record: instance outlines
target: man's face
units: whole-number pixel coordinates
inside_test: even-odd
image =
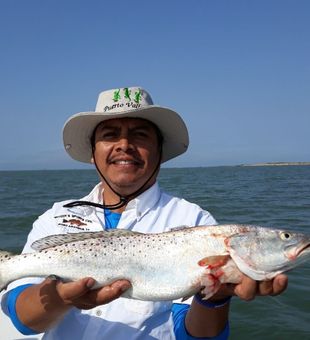
[[[135,118],[120,118],[106,121],[99,124],[95,132],[95,147],[94,154],[97,165],[102,174],[112,187],[119,193],[125,196],[131,194],[142,186],[149,178],[158,164],[160,155],[158,137],[154,126],[146,120]],[[154,183],[156,179],[156,175],[150,181],[147,186],[148,187]]]

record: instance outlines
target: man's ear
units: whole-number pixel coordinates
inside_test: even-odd
[[[94,159],[95,158],[91,157],[91,163],[94,164]]]

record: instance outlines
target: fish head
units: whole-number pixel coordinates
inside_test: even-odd
[[[263,280],[270,279],[280,273],[290,270],[310,258],[310,237],[304,234],[291,232],[282,230],[269,229],[258,227],[243,233],[235,234],[227,238],[225,242],[228,251],[236,264],[242,272],[255,280]]]

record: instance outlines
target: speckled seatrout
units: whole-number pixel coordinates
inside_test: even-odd
[[[302,234],[253,226],[237,225],[223,225],[221,226],[203,226],[180,229],[158,234],[146,234],[129,231],[120,230],[48,236],[33,243],[34,253],[24,254],[14,256],[6,252],[0,252],[0,287],[4,288],[8,283],[16,279],[29,276],[47,276],[51,274],[57,275],[65,281],[76,280],[83,277],[90,276],[96,279],[98,287],[119,279],[128,279],[133,286],[123,296],[136,299],[157,301],[175,299],[192,295],[203,287],[207,298],[215,293],[222,282],[239,283],[241,272],[256,280],[265,280],[290,269],[310,258],[310,237]]]

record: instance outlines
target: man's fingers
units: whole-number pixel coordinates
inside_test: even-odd
[[[267,280],[269,281],[263,281],[258,283],[258,290],[257,295],[264,296],[269,295],[273,295],[273,281],[271,280]]]
[[[248,301],[253,300],[257,294],[258,286],[257,282],[254,280],[246,276],[244,276],[240,284],[236,285],[234,290],[235,294],[236,295],[242,299]]]
[[[103,287],[99,289],[94,292],[95,303],[99,305],[108,303],[117,298],[121,296],[124,292],[125,291],[131,287],[130,283],[126,280],[119,280],[114,282],[110,285]]]
[[[273,279],[268,281],[263,281],[258,283],[258,295],[264,296],[269,295],[273,296],[276,295],[281,294],[287,287],[288,283],[288,279],[286,275],[282,274],[280,274]]]
[[[49,276],[42,284],[41,292],[43,300],[46,294],[54,293],[54,303],[57,299],[57,304],[67,306],[67,307],[74,306],[81,309],[88,309],[93,308],[99,305],[106,304],[119,297],[131,286],[130,282],[126,280],[119,280],[101,288],[96,289],[92,289],[95,283],[95,279],[88,277],[76,281],[64,283],[58,278],[54,276]]]
[[[242,281],[238,284],[222,284],[219,290],[216,294],[212,296],[210,300],[215,300],[222,299],[226,297],[235,295],[244,300],[249,301],[254,299],[257,295],[264,296],[270,295],[272,296],[280,294],[286,289],[288,284],[288,280],[287,276],[283,274],[278,274],[274,279],[266,281],[256,281],[252,279],[245,275],[242,276]]]
[[[76,281],[65,283],[58,281],[56,287],[58,293],[65,303],[69,303],[73,301],[87,293],[95,283],[95,280],[92,278],[84,278],[77,281]]]
[[[272,295],[276,295],[280,294],[287,288],[288,284],[288,278],[286,275],[282,274],[276,276],[273,281],[273,291]]]
[[[244,300],[249,301],[253,299],[257,296],[277,295],[282,293],[286,288],[288,284],[288,279],[286,275],[281,274],[277,276],[273,279],[268,281],[263,281],[257,282],[246,276],[243,277],[242,282],[235,287],[235,294]]]

